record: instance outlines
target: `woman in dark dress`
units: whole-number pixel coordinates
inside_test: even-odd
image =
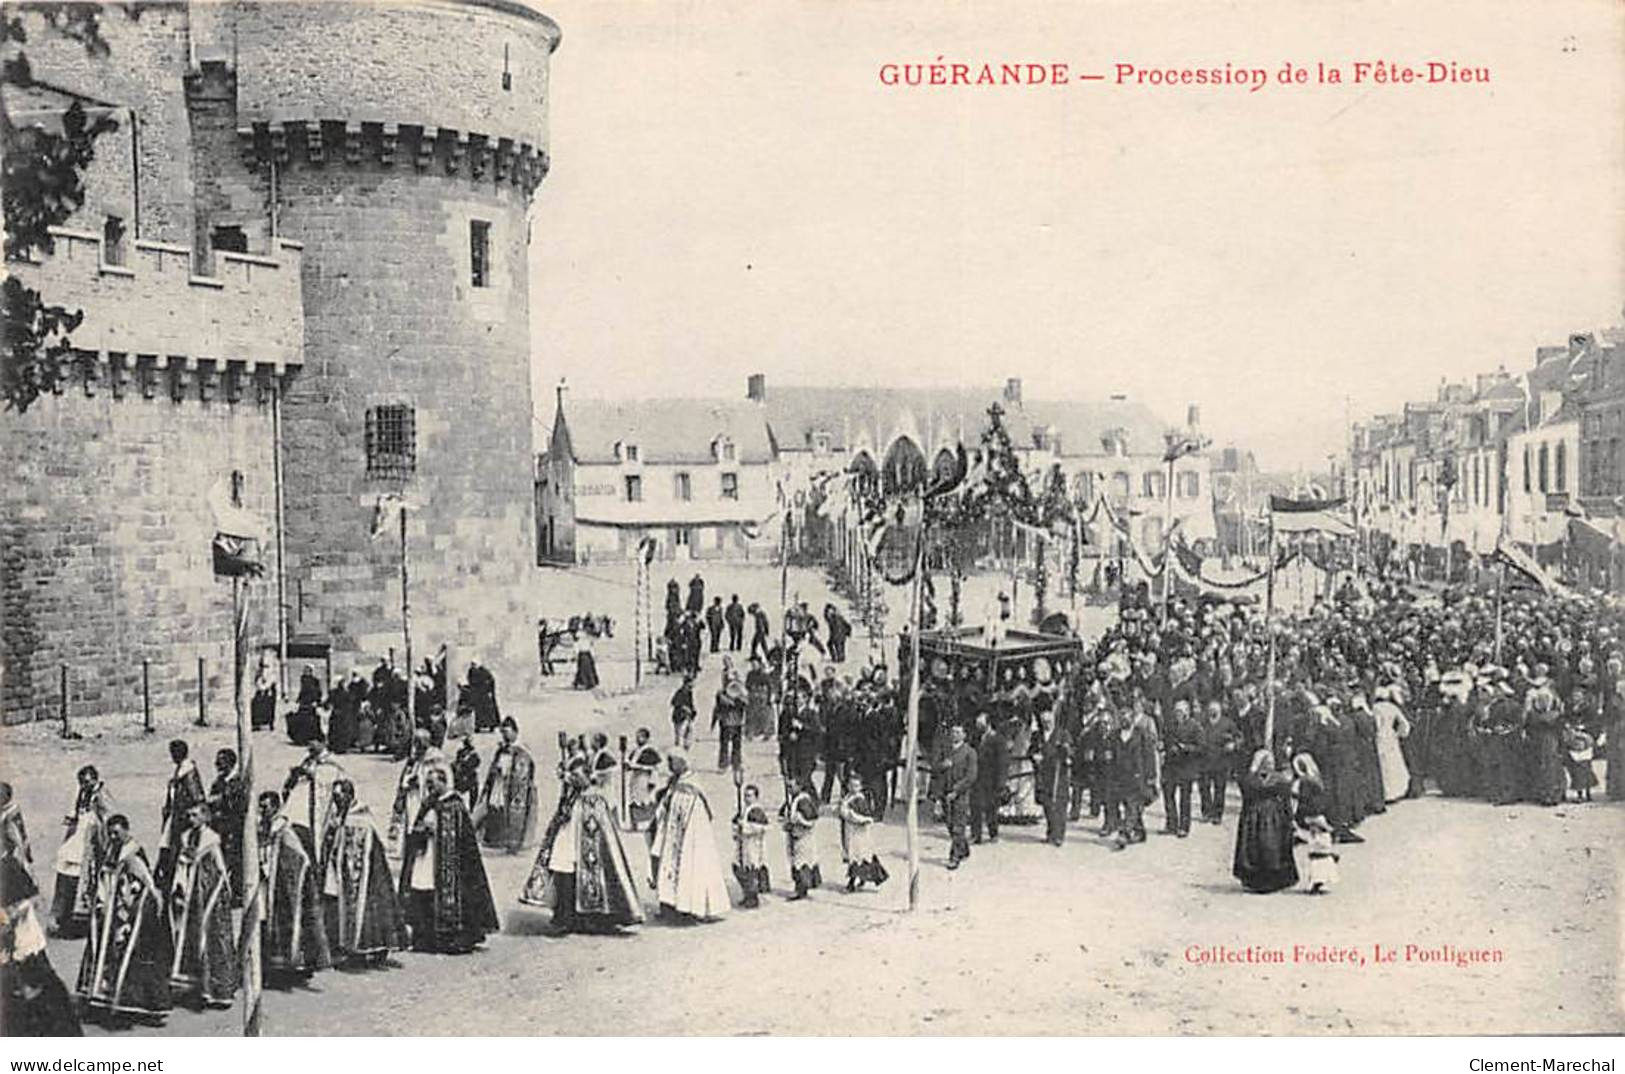
[[[1293,826],[1291,801],[1292,773],[1278,769],[1269,750],[1259,749],[1241,780],[1242,805],[1232,872],[1249,892],[1270,893],[1295,885],[1299,878],[1293,854]]]

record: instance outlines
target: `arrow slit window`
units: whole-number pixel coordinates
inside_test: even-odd
[[[368,409],[366,416],[366,439],[367,473],[368,477],[405,477],[415,472],[416,464],[415,435],[415,409],[406,405],[384,405]]]

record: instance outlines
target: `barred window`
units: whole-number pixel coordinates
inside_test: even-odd
[[[470,247],[472,286],[476,288],[485,288],[490,286],[490,233],[491,225],[488,221],[472,220],[470,224]]]
[[[367,475],[371,477],[404,477],[415,472],[416,462],[415,437],[415,409],[405,405],[386,405],[368,409],[366,416]]]

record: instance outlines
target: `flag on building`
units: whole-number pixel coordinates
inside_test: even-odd
[[[1282,534],[1315,532],[1343,536],[1354,536],[1357,532],[1348,514],[1346,499],[1296,499],[1270,495],[1270,519],[1275,531]]]

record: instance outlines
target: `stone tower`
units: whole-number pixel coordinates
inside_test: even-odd
[[[374,541],[368,533],[379,494],[400,491],[407,499],[413,647],[418,660],[449,644],[455,676],[475,656],[517,685],[534,675],[534,563],[528,274],[531,198],[547,172],[548,63],[561,38],[555,22],[524,4],[502,0],[318,0],[296,3],[273,1],[192,6],[193,73],[187,84],[199,248],[263,250],[278,238],[303,244],[304,366],[285,396],[283,427],[288,630],[330,640],[337,671],[401,652],[400,543],[394,530]]]

